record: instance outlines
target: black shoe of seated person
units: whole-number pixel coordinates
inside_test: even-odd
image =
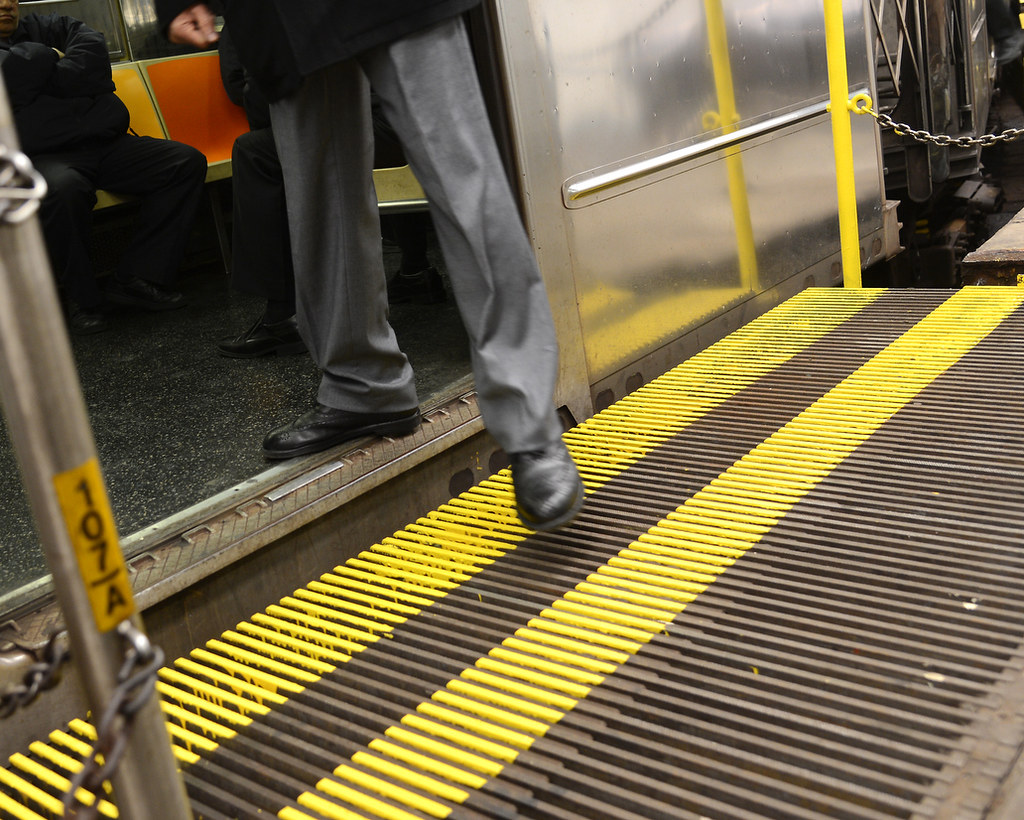
[[[233,358],[254,358],[263,356],[295,354],[305,352],[306,347],[298,332],[296,318],[292,316],[277,322],[267,322],[262,315],[248,330],[237,336],[221,340],[217,345],[220,355]]]
[[[510,454],[512,475],[518,516],[524,525],[532,529],[542,531],[553,530],[566,524],[575,517],[583,506],[585,495],[583,484],[576,466],[563,441],[559,438],[540,450]]]
[[[398,273],[388,281],[387,289],[389,304],[438,304],[446,301],[447,295],[442,277],[435,268],[429,267],[414,273]]]
[[[291,422],[269,432],[263,441],[263,455],[269,459],[284,459],[319,452],[353,439],[371,435],[398,437],[412,433],[420,426],[421,419],[418,407],[398,412],[358,413],[332,408],[318,403],[313,409]]]
[[[77,336],[84,336],[93,335],[107,331],[109,326],[105,317],[98,308],[86,309],[70,301],[66,308],[66,319],[67,327],[70,333]]]
[[[132,307],[154,312],[172,310],[184,307],[187,303],[182,293],[165,288],[135,276],[124,279],[114,278],[106,285],[106,299],[113,304],[126,307]]]

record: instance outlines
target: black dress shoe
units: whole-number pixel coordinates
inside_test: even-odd
[[[184,307],[187,303],[182,293],[167,289],[137,277],[133,277],[124,281],[114,278],[107,285],[106,292],[108,301],[116,305],[139,308],[150,311],[165,311]]]
[[[261,317],[250,329],[236,337],[222,340],[216,345],[221,355],[236,358],[252,358],[274,354],[282,355],[300,353],[306,351],[306,347],[298,333],[296,320],[293,316],[278,322],[268,323]]]
[[[304,414],[297,419],[268,433],[263,442],[263,455],[270,459],[281,459],[318,452],[349,440],[369,435],[390,436],[408,435],[420,426],[420,413],[418,409],[387,413],[357,413],[327,407],[318,403],[314,409]]]
[[[585,495],[583,485],[577,469],[562,439],[557,439],[542,450],[510,454],[511,468],[518,516],[525,526],[535,530],[551,530],[566,524],[575,517],[582,507]]]
[[[97,310],[88,310],[70,302],[67,307],[67,327],[72,334],[80,336],[94,335],[108,330],[109,326],[103,314]]]
[[[403,304],[407,303],[422,304],[438,304],[446,301],[447,295],[442,278],[435,268],[431,267],[411,274],[398,273],[387,283],[388,299],[391,304]]]

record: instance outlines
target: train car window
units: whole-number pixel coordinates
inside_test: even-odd
[[[134,60],[145,60],[196,52],[192,47],[175,45],[169,43],[159,30],[154,0],[120,0],[120,11],[128,43],[130,58]]]
[[[115,0],[23,0],[20,4],[23,13],[48,14],[56,14],[75,18],[82,21],[92,28],[104,34],[112,62],[129,59],[129,52],[119,6]]]

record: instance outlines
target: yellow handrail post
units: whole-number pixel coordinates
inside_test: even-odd
[[[841,255],[844,286],[851,288],[862,287],[858,221],[848,80],[842,0],[824,0],[825,24],[830,97],[830,106],[835,158],[839,216]]]

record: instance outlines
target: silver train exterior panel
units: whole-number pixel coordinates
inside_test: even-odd
[[[571,405],[589,399],[572,395],[635,368],[637,362],[760,295],[815,274],[819,284],[836,279],[831,266],[839,249],[835,164],[827,105],[828,82],[823,5],[818,1],[714,0],[699,2],[580,3],[532,0],[496,3],[494,7],[527,219],[556,307],[565,359],[562,390]],[[853,121],[858,208],[865,263],[887,252],[882,242],[885,203],[877,128],[866,115]],[[843,3],[850,91],[870,91],[873,84],[864,5],[856,1]]]

